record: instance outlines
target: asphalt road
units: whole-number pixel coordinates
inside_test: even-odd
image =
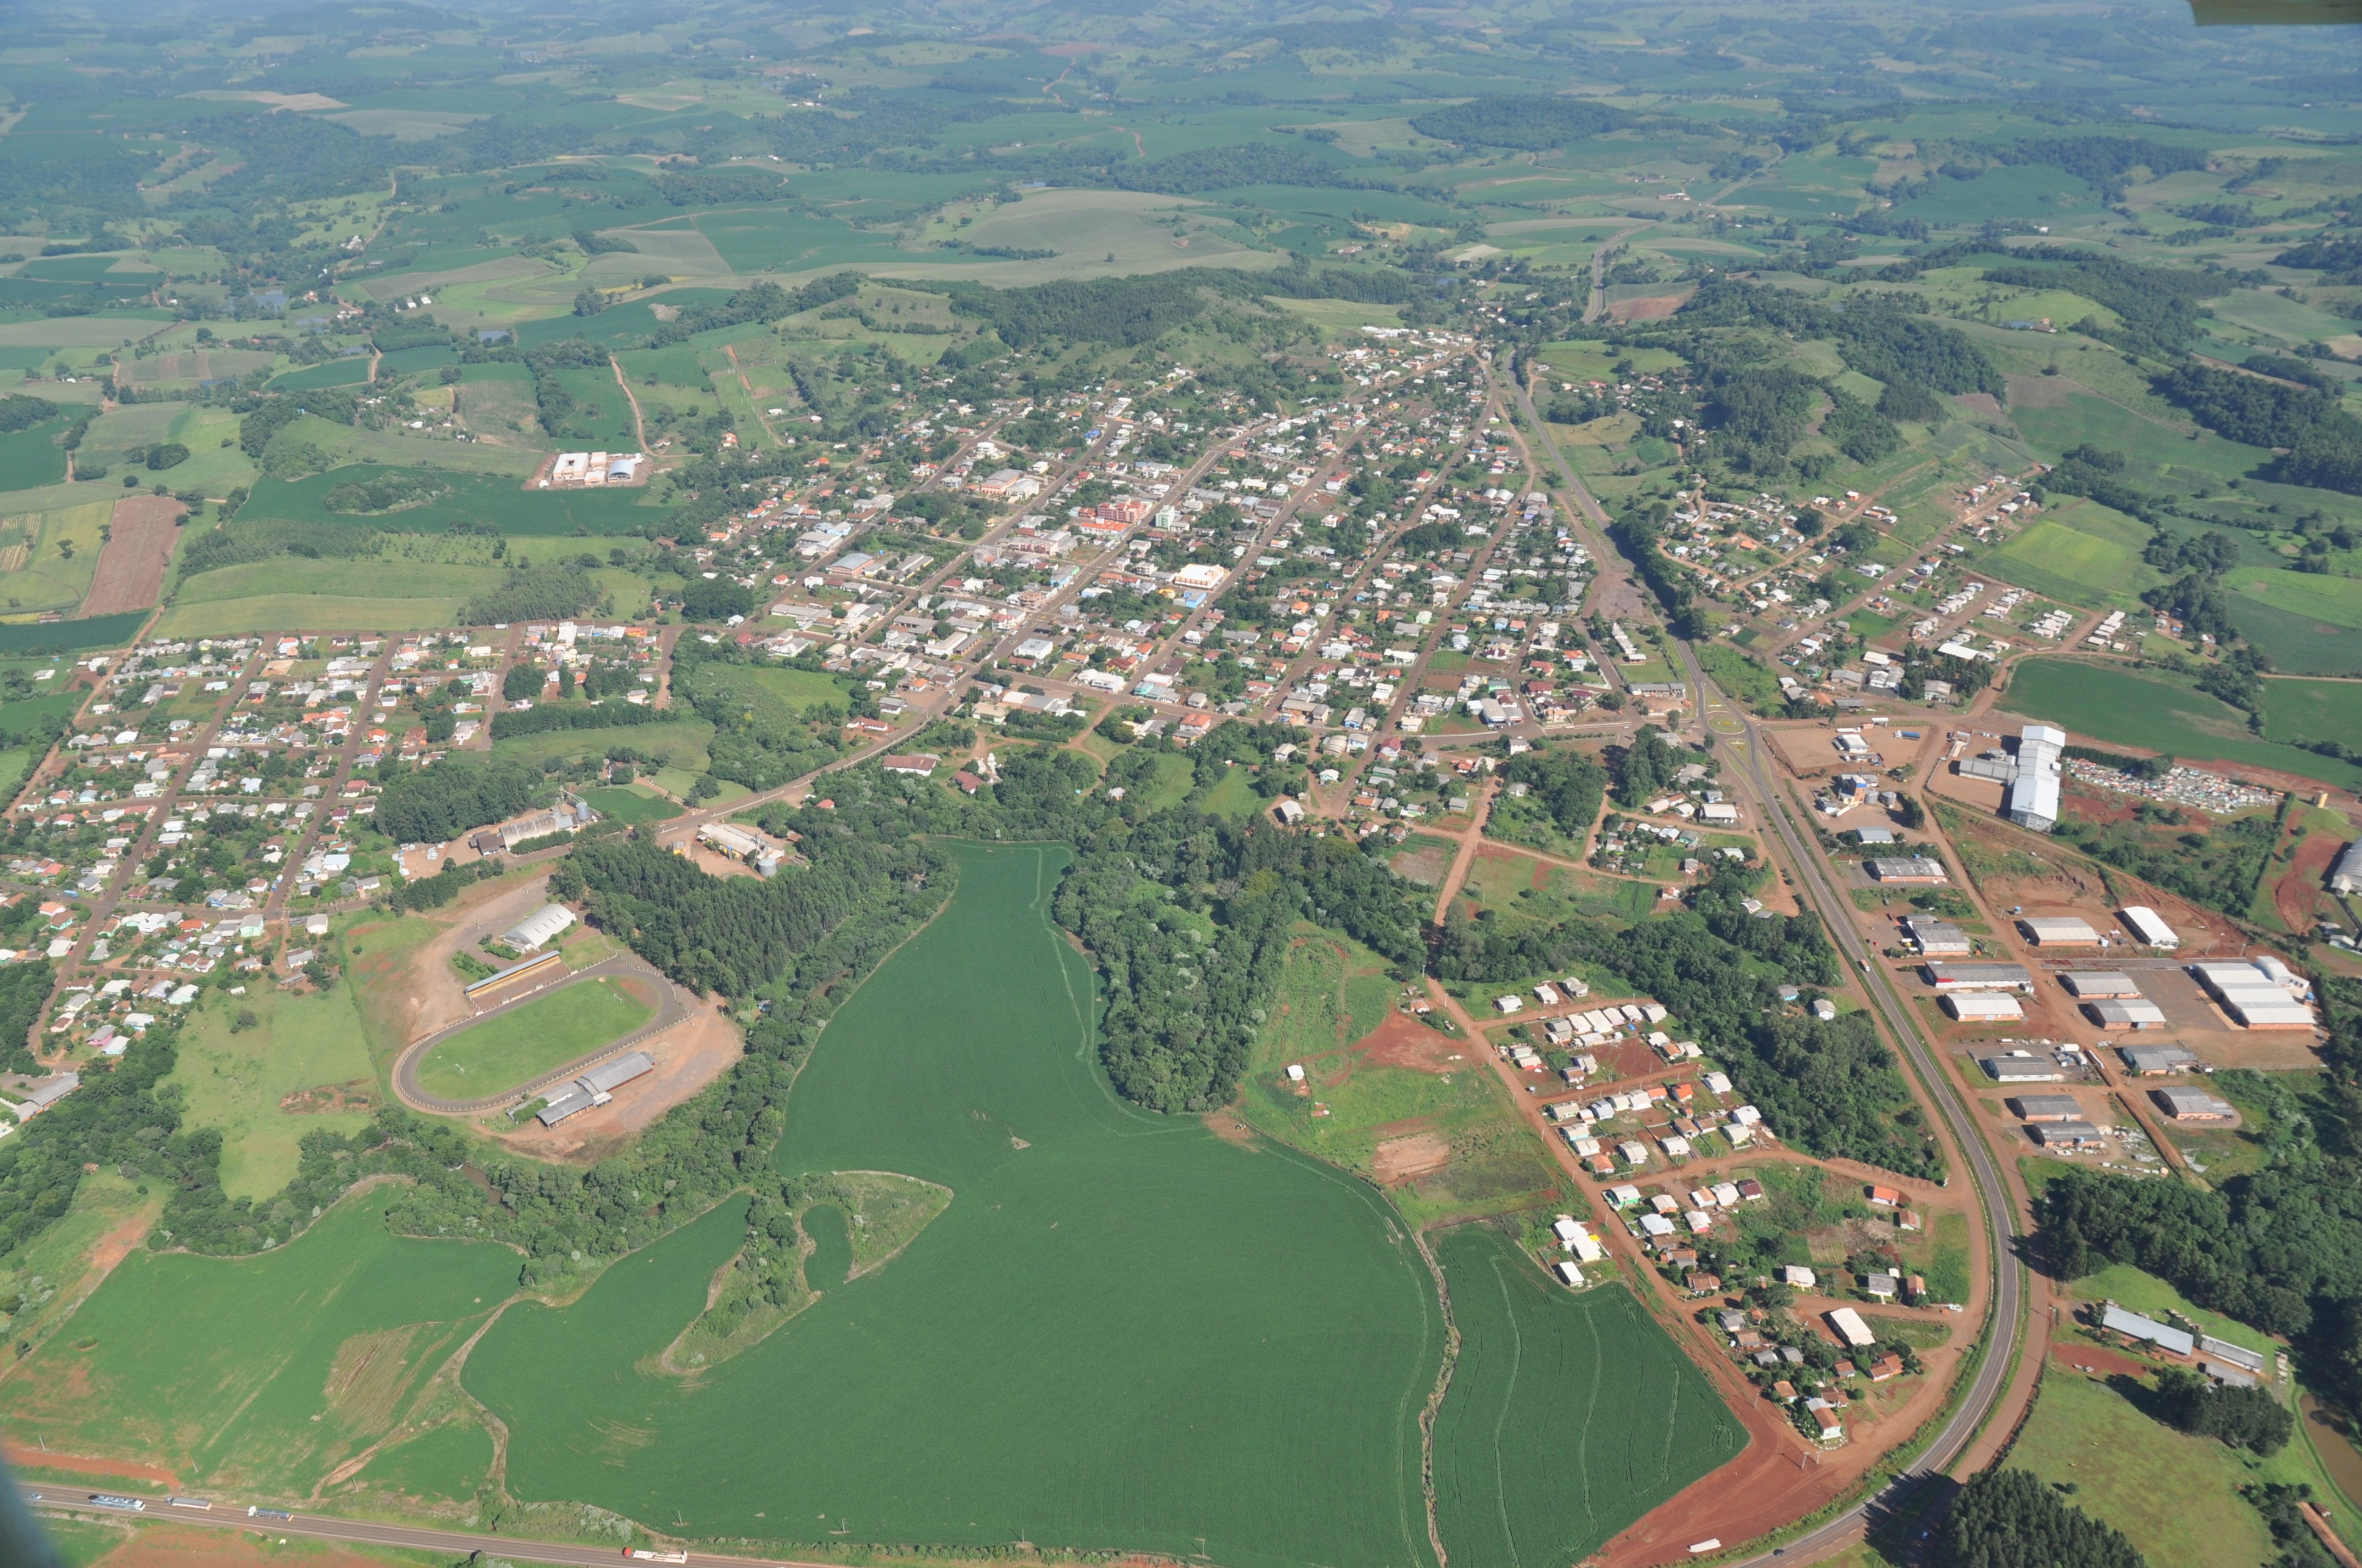
[[[161,1498],[149,1498],[140,1519],[164,1519],[196,1527],[254,1531],[272,1538],[303,1539],[415,1550],[437,1554],[457,1562],[474,1553],[513,1561],[574,1565],[578,1568],[611,1568],[628,1560],[622,1548],[541,1542],[498,1535],[343,1519],[301,1512],[284,1519],[249,1518],[243,1506],[219,1502],[207,1512],[171,1507]],[[19,1482],[16,1489],[28,1508],[37,1514],[124,1518],[125,1511],[89,1504],[90,1487]],[[687,1562],[744,1568],[835,1568],[832,1565],[799,1562],[794,1560],[689,1553]]]
[[[1825,922],[1865,993],[1908,1059],[1929,1100],[1945,1119],[1969,1165],[1986,1227],[1996,1277],[1986,1353],[1958,1409],[1921,1456],[1878,1494],[1783,1547],[1746,1559],[1747,1565],[1810,1560],[1846,1543],[1876,1517],[1892,1512],[1957,1460],[1983,1426],[2007,1387],[2022,1328],[2024,1274],[2015,1245],[2020,1230],[2010,1196],[1988,1147],[1915,1016],[1893,990],[1890,975],[1859,936],[1823,859],[1793,822],[1787,799],[1764,770],[1764,743],[1757,725],[1735,706],[1721,701],[1699,664],[1693,646],[1667,632],[1680,657],[1710,745],[1718,741],[1742,770],[1739,780],[1760,816],[1777,834],[1811,903],[1824,911]],[[1561,452],[1522,383],[1512,379],[1513,393],[1541,447],[1549,452],[1584,521],[1603,525],[1606,516]],[[1602,536],[1588,541],[1598,559],[1611,547]]]

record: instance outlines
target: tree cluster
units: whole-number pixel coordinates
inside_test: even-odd
[[[374,821],[377,829],[398,843],[444,843],[465,832],[516,815],[528,808],[541,782],[538,772],[514,762],[478,763],[454,756],[430,768],[399,771],[382,785]]]
[[[1936,1568],[2147,1568],[2147,1559],[2119,1532],[2064,1500],[2058,1490],[2028,1471],[1995,1469],[1978,1474],[1954,1497],[1937,1535],[1931,1556]]]

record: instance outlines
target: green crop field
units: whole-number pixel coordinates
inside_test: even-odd
[[[0,491],[23,490],[57,483],[66,477],[67,455],[57,439],[73,422],[71,416],[61,416],[18,431],[0,435]]]
[[[425,1375],[516,1286],[517,1254],[496,1245],[396,1238],[382,1218],[396,1191],[382,1190],[339,1205],[286,1247],[237,1261],[134,1250],[73,1317],[71,1332],[47,1338],[0,1388],[0,1417],[14,1441],[76,1453],[132,1454],[176,1471],[187,1486],[239,1490],[264,1496],[298,1496],[392,1426]]]
[[[367,356],[356,355],[282,373],[271,379],[270,388],[279,391],[306,391],[362,384],[370,381],[370,362]]]
[[[378,469],[351,465],[291,482],[266,476],[257,480],[240,520],[342,521],[383,531],[441,534],[457,523],[491,528],[508,536],[573,536],[581,531],[594,536],[630,533],[657,513],[635,506],[644,489],[528,491],[512,478],[444,471],[433,475],[450,489],[434,502],[381,515],[351,517],[327,510],[326,494],[340,484],[379,477]]]
[[[219,1130],[224,1137],[222,1181],[231,1196],[259,1198],[278,1191],[297,1173],[302,1136],[316,1129],[349,1135],[368,1121],[367,1110],[283,1110],[281,1102],[304,1090],[334,1086],[345,1088],[344,1100],[375,1101],[377,1086],[349,988],[341,985],[326,994],[299,997],[258,988],[245,999],[214,992],[181,1033],[176,1068],[168,1081],[185,1094],[184,1113],[190,1124]],[[241,1011],[253,1014],[253,1028],[232,1029]]]
[[[573,984],[498,1012],[431,1048],[417,1064],[416,1081],[429,1094],[454,1100],[483,1099],[524,1084],[624,1036],[646,1022],[655,1009],[631,996],[613,979],[604,977]]]
[[[2065,658],[2032,658],[2017,668],[2001,706],[2012,712],[2055,723],[2094,741],[2136,745],[2193,761],[2240,763],[2286,771],[2350,788],[2362,782],[2362,768],[2288,745],[2251,737],[2240,712],[2187,685],[2109,665]]]
[[[682,808],[673,801],[636,787],[611,787],[588,790],[582,798],[602,816],[630,823],[666,820],[680,815]]]
[[[461,1499],[472,1496],[489,1471],[494,1455],[492,1439],[482,1428],[469,1424],[447,1423],[374,1455],[358,1476],[359,1482],[406,1496],[435,1499]]]
[[[2266,736],[2276,741],[2336,740],[2351,745],[2362,733],[2362,681],[2276,679],[2266,681]]]
[[[1450,1231],[1437,1245],[1462,1338],[1462,1354],[1434,1430],[1438,1521],[1452,1564],[1503,1568],[1579,1561],[1645,1512],[1745,1449],[1746,1433],[1703,1375],[1619,1283],[1576,1295],[1548,1280],[1498,1232],[1479,1225]]]
[[[2147,530],[2130,518],[2088,502],[2067,501],[2056,512],[2018,535],[1984,559],[1988,569],[2025,588],[2063,602],[2089,607],[2136,608],[2139,591],[2158,581],[2158,573],[2140,558]]]
[[[2224,587],[2234,623],[2281,668],[2298,674],[2362,675],[2362,580],[2268,568],[2239,567],[2225,576]]]
[[[735,1203],[617,1266],[571,1308],[513,1308],[470,1355],[465,1384],[509,1425],[508,1488],[521,1498],[584,1499],[693,1535],[853,1545],[878,1541],[1119,1547],[1264,1568],[1314,1562],[1362,1568],[1430,1563],[1420,1495],[1418,1412],[1437,1373],[1442,1336],[1431,1280],[1388,1206],[1364,1184],[1289,1150],[1224,1143],[1198,1121],[1128,1108],[1108,1088],[1092,1052],[1093,975],[1044,912],[1066,852],[1053,846],[969,846],[953,903],[844,1003],[798,1079],[778,1157],[783,1168],[893,1170],[948,1186],[953,1202],[898,1258],[828,1294],[763,1342],[710,1371],[694,1389],[638,1369],[703,1307],[707,1279],[743,1237]]]

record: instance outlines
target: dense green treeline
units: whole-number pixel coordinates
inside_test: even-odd
[[[2000,368],[1963,333],[1909,307],[1896,297],[1847,303],[1844,309],[1833,309],[1795,293],[1716,280],[1703,284],[1676,318],[1697,326],[1761,326],[1801,337],[1824,337],[1835,340],[1849,368],[1886,383],[1903,382],[1946,394],[1981,392],[2001,397],[2006,390]]]
[[[1507,784],[1524,785],[1545,810],[1561,834],[1581,843],[1598,816],[1607,781],[1607,771],[1587,755],[1572,747],[1529,750],[1509,758],[1502,773]]]
[[[1529,151],[1549,150],[1604,134],[1628,121],[1629,116],[1599,105],[1556,95],[1529,94],[1488,94],[1446,107],[1424,111],[1411,120],[1412,127],[1422,135],[1447,141]]]
[[[900,878],[922,880],[941,867],[917,860],[897,865],[894,849],[883,845],[847,844],[796,876],[765,878],[711,877],[685,859],[636,834],[586,843],[572,852],[552,878],[552,891],[560,898],[583,900],[592,922],[618,936],[678,983],[702,995],[713,990],[734,998],[752,997],[852,912],[877,887]]]
[[[1978,1474],[1953,1497],[1933,1543],[1932,1560],[1937,1568],[2147,1568],[2147,1561],[2123,1534],[2065,1500],[2051,1485],[2029,1471],[1993,1469]]]
[[[2236,373],[2186,363],[2155,382],[2158,393],[2186,409],[2200,423],[2233,439],[2257,446],[2287,449],[2259,472],[2280,482],[2362,494],[2362,422],[2344,410],[2336,396],[2312,386],[2291,386],[2261,375]]]
[[[511,566],[498,587],[474,596],[462,606],[459,619],[463,624],[477,626],[539,620],[559,620],[587,613],[599,603],[602,593],[589,569],[579,560],[528,566]]]
[[[2044,1191],[2036,1213],[2049,1266],[2061,1278],[2079,1278],[2112,1262],[2130,1264],[2169,1281],[2193,1301],[2294,1342],[2305,1353],[2310,1380],[2345,1401],[2362,1395],[2362,1166],[2349,1154],[2310,1152],[2311,1156],[2231,1178],[2212,1191],[2176,1181],[2136,1179],[2079,1170],[2061,1174]]]
[[[45,955],[0,966],[0,1070],[33,1074],[39,1070],[27,1043],[55,982],[54,964]]]
[[[374,822],[377,829],[397,843],[444,843],[469,830],[491,824],[525,811],[541,783],[539,773],[520,764],[500,762],[476,763],[454,757],[435,767],[400,771],[384,780]]]

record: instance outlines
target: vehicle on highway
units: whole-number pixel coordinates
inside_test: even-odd
[[[685,1550],[668,1551],[646,1549],[626,1548],[622,1554],[628,1559],[668,1563],[685,1563],[688,1560],[688,1554]]]
[[[113,1494],[93,1493],[88,1495],[87,1500],[92,1505],[123,1511],[144,1512],[148,1505],[144,1499]]]
[[[284,1520],[292,1520],[294,1517],[292,1512],[253,1506],[249,1506],[247,1511],[248,1517]]]

